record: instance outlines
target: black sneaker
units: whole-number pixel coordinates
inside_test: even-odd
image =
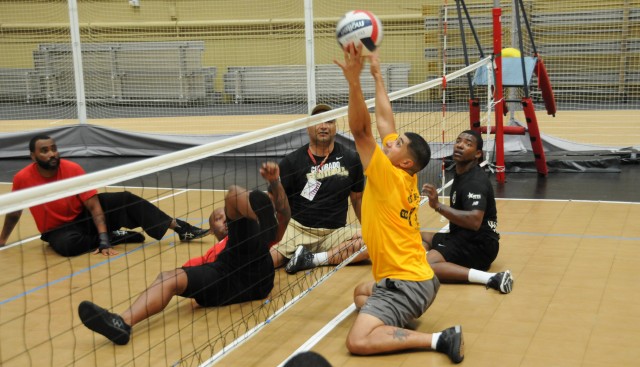
[[[486,286],[487,288],[491,288],[499,291],[504,294],[508,294],[512,291],[513,283],[513,279],[510,270],[506,270],[508,271],[498,273],[491,277],[488,282]]]
[[[89,301],[84,301],[79,304],[78,311],[82,323],[89,329],[106,337],[114,343],[118,345],[125,345],[130,341],[131,327],[125,323],[123,319],[118,315],[110,312]]]
[[[314,255],[308,250],[303,246],[298,246],[294,254],[285,267],[285,270],[287,273],[294,274],[299,271],[304,270],[311,269],[315,267],[313,263]]]
[[[145,240],[145,236],[141,233],[133,231],[121,230],[115,230],[110,233],[110,244],[113,246],[124,243],[143,243]]]
[[[209,234],[209,229],[203,229],[194,226],[188,223],[178,219],[176,219],[176,223],[179,225],[173,230],[178,234],[181,241],[186,242],[197,239],[201,238]]]
[[[448,355],[452,362],[456,363],[460,363],[464,358],[464,342],[461,327],[460,325],[456,325],[456,326],[445,329],[441,334],[436,347],[436,351],[443,353]]]

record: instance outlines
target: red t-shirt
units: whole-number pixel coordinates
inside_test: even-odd
[[[189,267],[201,265],[207,263],[211,263],[216,261],[217,257],[222,250],[226,247],[228,237],[229,236],[225,237],[217,243],[212,246],[203,256],[199,256],[191,259],[182,265],[185,267]]]
[[[83,203],[90,198],[97,194],[97,190],[91,190],[86,192],[35,206],[30,208],[31,213],[35,221],[39,231],[43,233],[70,222],[78,216],[82,211],[84,207]],[[14,177],[12,191],[16,191],[57,181],[85,174],[85,172],[79,164],[60,158],[58,169],[55,176],[48,178],[44,177],[39,173],[35,162],[26,167],[17,173]]]

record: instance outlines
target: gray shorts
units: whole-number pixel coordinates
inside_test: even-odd
[[[367,300],[359,312],[371,315],[381,320],[386,325],[400,327],[404,328],[410,322],[420,317],[429,307],[434,301],[440,285],[439,281],[435,275],[432,279],[420,282],[399,280],[384,278],[374,285],[372,294]]]

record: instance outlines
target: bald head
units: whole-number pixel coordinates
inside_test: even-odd
[[[214,235],[219,241],[228,235],[228,231],[226,223],[226,217],[223,206],[215,209],[210,216],[209,221],[211,231]]]

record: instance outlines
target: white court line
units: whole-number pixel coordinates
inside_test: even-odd
[[[327,335],[341,322],[355,310],[355,305],[353,303],[344,310],[328,323],[321,329],[297,349],[277,367],[281,367],[294,356],[299,353],[308,351],[320,341]],[[439,232],[445,232],[449,230],[449,223],[439,230]]]
[[[338,315],[320,330],[310,338],[288,357],[277,367],[282,367],[287,361],[300,352],[305,352],[309,350],[314,346],[328,334],[341,322],[350,314],[355,310],[355,305],[353,303],[349,306]],[[446,188],[452,185],[453,180],[449,180],[444,186],[436,190],[438,194],[442,193]],[[438,231],[440,232],[446,232],[450,228],[448,223]],[[428,197],[423,197],[420,202],[420,207],[428,201]],[[486,165],[486,161],[481,164]]]
[[[40,236],[38,235],[25,239],[21,240],[22,241],[15,242],[9,245],[7,245],[0,247],[0,251],[3,251],[13,247],[27,243],[37,239],[40,239]]]
[[[288,357],[277,367],[282,367],[286,362],[294,356],[299,353],[308,351],[327,335],[341,322],[352,312],[356,309],[353,303],[344,310],[320,330],[310,338]],[[541,200],[535,199],[495,199],[499,200],[537,201],[562,202],[606,203],[623,204],[640,204],[640,203],[630,202],[617,202],[603,201],[581,200],[561,200],[545,199]],[[439,230],[439,232],[444,232],[448,231],[449,223]],[[450,180],[444,187],[438,189],[438,193],[452,184]],[[429,199],[425,197],[421,200],[420,205],[424,204]]]
[[[353,303],[344,310],[309,339],[280,364],[279,363],[278,367],[282,367],[294,356],[299,353],[308,351],[312,348],[348,316],[357,309]]]
[[[274,312],[273,316],[255,326],[244,334],[233,340],[230,344],[225,346],[217,353],[199,366],[201,367],[207,367],[212,366],[218,362],[229,352],[244,343],[260,331],[264,327],[286,311],[311,291],[321,284],[336,272],[351,262],[357,255],[366,250],[366,246],[362,246],[359,250],[354,253],[345,260],[319,279],[317,282],[296,296],[282,307]]]

